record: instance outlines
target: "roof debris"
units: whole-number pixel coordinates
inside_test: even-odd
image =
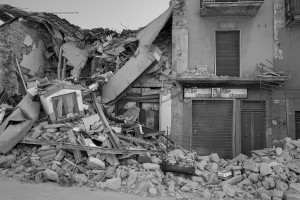
[[[15,93],[17,87],[12,84],[0,89],[0,175],[18,178],[19,180],[38,183],[46,181],[56,182],[63,186],[85,185],[95,189],[106,189],[129,192],[146,196],[169,196],[181,199],[190,199],[194,197],[209,199],[235,198],[240,199],[265,199],[300,198],[299,180],[300,168],[300,141],[287,138],[275,148],[254,151],[251,157],[240,155],[231,160],[224,160],[214,153],[206,156],[200,156],[196,152],[187,150],[175,143],[162,131],[156,131],[142,125],[137,117],[141,111],[138,107],[134,106],[121,116],[108,115],[112,105],[123,95],[145,74],[162,82],[175,80],[172,73],[172,7],[141,30],[128,30],[118,33],[112,30],[99,28],[90,30],[83,30],[51,13],[28,12],[6,5],[0,5],[0,17],[5,23],[0,26],[0,33],[12,33],[10,37],[0,36],[0,59],[0,63],[5,63],[7,74],[0,76],[0,81],[6,77],[5,83],[9,82],[8,74],[14,74],[14,81],[19,75],[25,83],[23,96]],[[184,73],[180,77],[207,78],[218,78],[209,73],[206,66],[199,66]],[[261,64],[257,68],[262,72],[258,77],[281,77],[287,74],[273,71]],[[27,57],[34,65],[24,63],[16,70],[16,65],[23,56]],[[37,51],[33,56],[29,56],[33,49]],[[36,48],[43,44],[45,48]]]

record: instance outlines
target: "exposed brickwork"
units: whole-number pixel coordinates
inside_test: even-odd
[[[183,136],[184,137],[185,137],[183,133],[183,104],[180,100],[180,95],[177,94],[182,93],[181,89],[179,88],[172,88],[171,93],[171,94],[173,98],[171,100],[172,115],[171,124],[171,138],[177,143],[181,145],[182,145]]]
[[[187,17],[187,9],[185,0],[172,0],[172,5],[174,6],[173,11],[173,29],[186,29],[188,28]]]
[[[272,145],[272,141],[276,140],[280,140],[288,136],[287,133],[287,115],[286,104],[285,91],[286,90],[283,89],[279,90],[274,90],[270,95],[269,93],[268,99],[266,103],[267,113],[267,126],[268,142],[268,146],[271,147]]]
[[[30,53],[32,49],[32,46],[27,47],[24,43],[25,35],[30,35],[34,42],[38,47],[38,42],[44,38],[47,34],[45,30],[40,26],[36,24],[31,22],[20,21],[16,21],[4,27],[0,28],[0,93],[4,89],[10,94],[13,92],[18,93],[18,85],[17,76],[15,72],[17,69],[17,65],[15,60],[15,56],[21,63],[24,54],[26,55]]]
[[[173,0],[170,2],[173,7],[172,36],[172,72],[176,74],[186,70],[188,67],[188,42],[187,37],[188,39],[187,22],[187,8],[185,0]],[[182,95],[178,95],[172,99],[171,108],[172,106],[171,136],[173,140],[182,145],[186,137],[189,137],[190,133],[183,133],[183,108]],[[172,91],[172,95],[177,95],[175,94],[182,93],[182,89],[179,85]]]

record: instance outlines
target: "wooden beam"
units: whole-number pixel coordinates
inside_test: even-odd
[[[77,150],[73,150],[74,155],[76,162],[77,163],[81,162],[83,158],[83,155],[82,157],[81,151]],[[69,139],[72,144],[77,144],[76,138],[73,131],[71,130],[67,132],[68,136]]]
[[[149,145],[153,146],[154,144],[151,142],[138,138],[125,136],[125,135],[116,134],[117,137],[124,140],[127,140],[140,143],[143,144]]]
[[[118,136],[117,138],[110,126],[104,113],[102,109],[102,107],[98,101],[96,96],[95,93],[92,93],[92,97],[97,109],[98,114],[100,118],[104,123],[105,127],[110,131],[107,133],[114,148],[121,149],[122,147],[119,141]]]
[[[142,154],[149,153],[152,155],[162,154],[161,153],[163,152],[156,150],[143,150],[145,149],[140,150],[132,149],[133,150],[127,149],[109,149],[101,147],[94,147],[82,145],[66,143],[61,143],[45,141],[30,140],[24,139],[19,142],[19,143],[26,144],[41,145],[46,145],[57,146],[57,148],[62,149],[78,150],[83,151],[89,151],[90,154],[100,153],[107,154],[116,154],[120,155],[131,154]]]
[[[66,77],[66,64],[67,60],[64,56],[62,59],[63,59],[63,64],[62,75],[61,79],[64,80]]]
[[[57,70],[57,79],[60,80],[61,78],[61,69],[62,65],[61,67],[62,63],[62,49],[60,46],[59,57],[59,58]]]
[[[22,80],[23,86],[24,84],[24,89],[27,90],[27,86],[22,72],[20,67],[19,62],[16,56],[15,58],[17,65],[17,66],[20,76]]]

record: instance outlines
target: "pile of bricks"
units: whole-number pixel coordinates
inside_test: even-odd
[[[200,197],[204,199],[225,199],[229,198],[240,199],[300,199],[300,141],[294,140],[294,141],[287,137],[284,141],[285,145],[284,149],[279,147],[272,149],[261,150],[260,153],[253,153],[251,158],[241,154],[232,160],[220,159],[217,154],[212,154],[208,156],[200,156],[195,153],[180,149],[169,151],[166,157],[148,156],[148,160],[127,158],[121,160],[118,165],[111,165],[105,161],[105,156],[100,154],[96,157],[91,157],[85,156],[81,163],[76,163],[73,153],[66,150],[62,150],[49,145],[38,146],[32,145],[19,144],[7,154],[0,156],[0,176],[13,177],[23,181],[35,182],[54,181],[64,186],[83,185],[96,189],[120,191],[137,194],[143,196],[170,196],[180,199],[190,199],[193,197]],[[172,172],[162,171],[161,163],[165,161],[174,164],[185,166],[194,166],[194,174],[186,174],[174,171]]]

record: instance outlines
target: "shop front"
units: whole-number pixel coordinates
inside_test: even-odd
[[[266,147],[266,108],[265,100],[259,94],[259,90],[255,89],[249,89],[245,87],[204,87],[199,86],[195,87],[184,87],[183,92],[184,102],[183,131],[185,135],[184,146],[196,151],[200,155],[208,155],[211,153],[218,153],[221,158],[231,158],[241,153],[248,155],[251,150],[260,149]]]

